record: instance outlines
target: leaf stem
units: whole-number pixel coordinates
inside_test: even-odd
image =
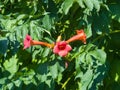
[[[120,31],[120,30],[114,30],[116,31],[111,31],[110,34],[117,33],[119,33]]]

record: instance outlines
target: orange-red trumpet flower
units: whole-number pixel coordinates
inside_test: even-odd
[[[66,56],[71,49],[72,51],[72,47],[69,45],[64,41],[59,41],[61,42],[56,42],[56,44],[53,49],[53,52],[56,54],[60,55],[62,57]]]
[[[44,42],[33,40],[32,40],[31,36],[27,35],[26,36],[24,40],[24,48],[23,49],[29,48],[30,46],[35,45],[40,45],[45,46],[51,48],[55,47],[54,46],[54,44],[51,44]]]
[[[83,30],[76,30],[77,33],[78,34],[72,37],[65,42],[69,43],[77,40],[81,40],[85,45],[86,43],[86,35]]]

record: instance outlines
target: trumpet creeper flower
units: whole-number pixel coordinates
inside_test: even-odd
[[[23,43],[24,43],[24,48],[23,49],[29,48],[30,46],[35,45],[40,45],[45,46],[51,48],[55,47],[54,46],[54,44],[51,44],[44,42],[33,40],[32,40],[31,36],[27,35],[26,36]]]
[[[24,43],[24,48],[23,49],[29,48],[31,46],[31,42],[32,40],[31,36],[27,35],[26,36],[23,43]]]
[[[71,49],[72,51],[72,47],[69,45],[64,41],[59,41],[61,42],[56,42],[56,44],[53,49],[53,52],[56,54],[60,55],[62,57],[66,56]]]
[[[85,45],[86,43],[86,35],[83,30],[76,30],[77,33],[78,34],[72,37],[65,42],[69,43],[77,40],[81,40]]]

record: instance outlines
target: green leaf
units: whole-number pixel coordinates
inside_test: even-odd
[[[14,88],[14,84],[12,82],[8,84],[7,83],[7,88],[10,90],[12,90]]]
[[[46,63],[42,63],[44,64],[40,64],[37,69],[36,72],[40,74],[41,75],[47,74],[48,70],[47,66],[50,64]]]
[[[62,73],[59,73],[57,77],[57,82],[60,83],[60,81],[61,81],[63,76]]]
[[[49,31],[50,30],[52,26],[51,25],[51,17],[50,19],[49,15],[45,15],[42,21],[43,25],[43,27],[47,29]]]
[[[62,6],[63,11],[66,15],[69,11],[69,10],[72,6],[74,2],[74,0],[65,0]]]
[[[86,53],[84,52],[80,54],[77,58],[76,63],[76,67],[75,68],[79,70],[80,68],[79,69],[80,63],[85,62],[85,57]]]
[[[88,90],[88,87],[92,80],[93,75],[93,71],[89,69],[88,69],[86,73],[85,73],[81,79],[81,84],[82,82],[81,89],[82,90]]]
[[[7,79],[7,77],[3,77],[5,78],[1,78],[0,81],[0,85],[4,85],[6,83]]]
[[[50,66],[50,73],[51,73],[53,78],[57,78],[58,72],[58,63],[53,64],[55,65]]]
[[[47,57],[49,54],[51,50],[50,48],[45,48],[43,52],[42,51],[42,55],[43,57]]]
[[[79,5],[81,8],[85,8],[85,6],[83,2],[83,0],[75,0]]]
[[[33,7],[34,5],[33,14],[35,14],[37,12],[38,8],[37,6],[38,2],[39,1],[33,1]]]
[[[20,14],[17,18],[18,22],[19,21],[25,18],[26,17],[28,17],[28,15],[24,14]]]
[[[13,4],[15,0],[11,0],[9,1]]]
[[[60,77],[58,77],[59,75],[60,74],[64,71],[64,67],[61,66],[59,62],[54,62],[56,63],[51,63],[51,67],[50,65],[49,68],[51,74],[54,79],[60,78],[57,80],[59,81],[59,79],[61,79],[61,74],[60,76]]]
[[[43,34],[44,30],[42,30],[42,29],[39,25],[37,21],[31,21],[30,24],[30,33],[32,38],[36,40],[40,40],[39,39],[43,38]]]
[[[106,54],[103,50],[97,49],[92,51],[91,50],[88,54],[88,55],[92,55],[95,59],[99,60],[102,64],[104,64],[106,60]]]
[[[36,77],[40,82],[45,82],[47,79],[47,75],[43,74],[44,75],[37,74]]]
[[[80,22],[83,23],[84,26],[85,24],[86,21],[86,29],[84,29],[87,37],[88,38],[92,36],[92,26],[93,18],[87,15],[83,15],[85,16],[82,18],[84,22]]]
[[[30,71],[24,73],[24,75],[20,77],[20,81],[21,80],[27,85],[31,83],[31,82],[36,85],[36,82],[34,78],[35,73],[33,69],[28,70]],[[19,83],[20,83],[20,82],[19,81]]]
[[[44,37],[45,40],[50,43],[54,43],[53,39],[54,41],[54,39],[50,37]]]
[[[110,3],[109,8],[112,14],[112,18],[118,21],[119,23],[120,21],[120,4],[119,3],[117,4],[111,4]]]
[[[83,0],[89,10],[92,11],[94,6],[93,7],[93,2],[90,0]]]
[[[97,68],[94,72],[93,80],[92,81],[89,85],[89,89],[92,90],[90,89],[97,90],[99,85],[102,84],[103,84],[102,81],[106,76],[106,72],[108,68],[108,67],[105,66],[107,65],[103,65],[98,67]]]
[[[4,2],[6,5],[9,1],[10,0],[4,0]]]
[[[0,52],[1,54],[5,54],[8,48],[8,40],[6,39],[0,39]]]
[[[97,0],[92,0],[94,6],[97,11],[97,13],[100,9],[100,2]]]
[[[34,50],[34,52],[32,54],[32,59],[35,59],[38,54],[39,54],[40,50]]]
[[[91,24],[88,24],[87,26],[87,30],[86,28],[85,31],[87,38],[89,38],[93,35],[92,34]]]
[[[12,74],[15,74],[18,70],[19,67],[18,62],[18,58],[17,60],[16,56],[14,56],[8,60],[5,61],[3,65],[7,71],[8,71]]]
[[[51,80],[46,80],[45,82],[50,88],[51,86]]]
[[[94,45],[90,43],[89,44],[82,46],[79,48],[79,52],[84,51],[85,52],[89,52],[90,50],[94,50],[95,49],[95,45]]]
[[[109,33],[109,26],[110,22],[109,13],[107,10],[103,10],[98,16],[97,14],[93,16],[94,23],[93,21],[94,28],[93,26],[93,28],[96,33],[100,35],[103,33]]]
[[[2,20],[2,23],[6,30],[10,30],[8,31],[13,32],[15,30],[12,30],[16,27],[17,21],[16,19],[12,20],[8,19],[4,20]]]
[[[15,86],[19,87],[21,85],[22,81],[19,79],[14,81]]]

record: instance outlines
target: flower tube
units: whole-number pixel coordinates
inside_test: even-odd
[[[72,37],[65,42],[69,43],[77,40],[81,40],[85,45],[86,43],[86,35],[83,30],[76,30],[77,33],[78,34]]]
[[[24,43],[24,48],[23,49],[29,48],[30,46],[35,45],[40,45],[45,46],[51,48],[53,48],[54,44],[51,44],[44,42],[33,40],[32,40],[31,36],[27,35],[26,36],[23,43]]]

